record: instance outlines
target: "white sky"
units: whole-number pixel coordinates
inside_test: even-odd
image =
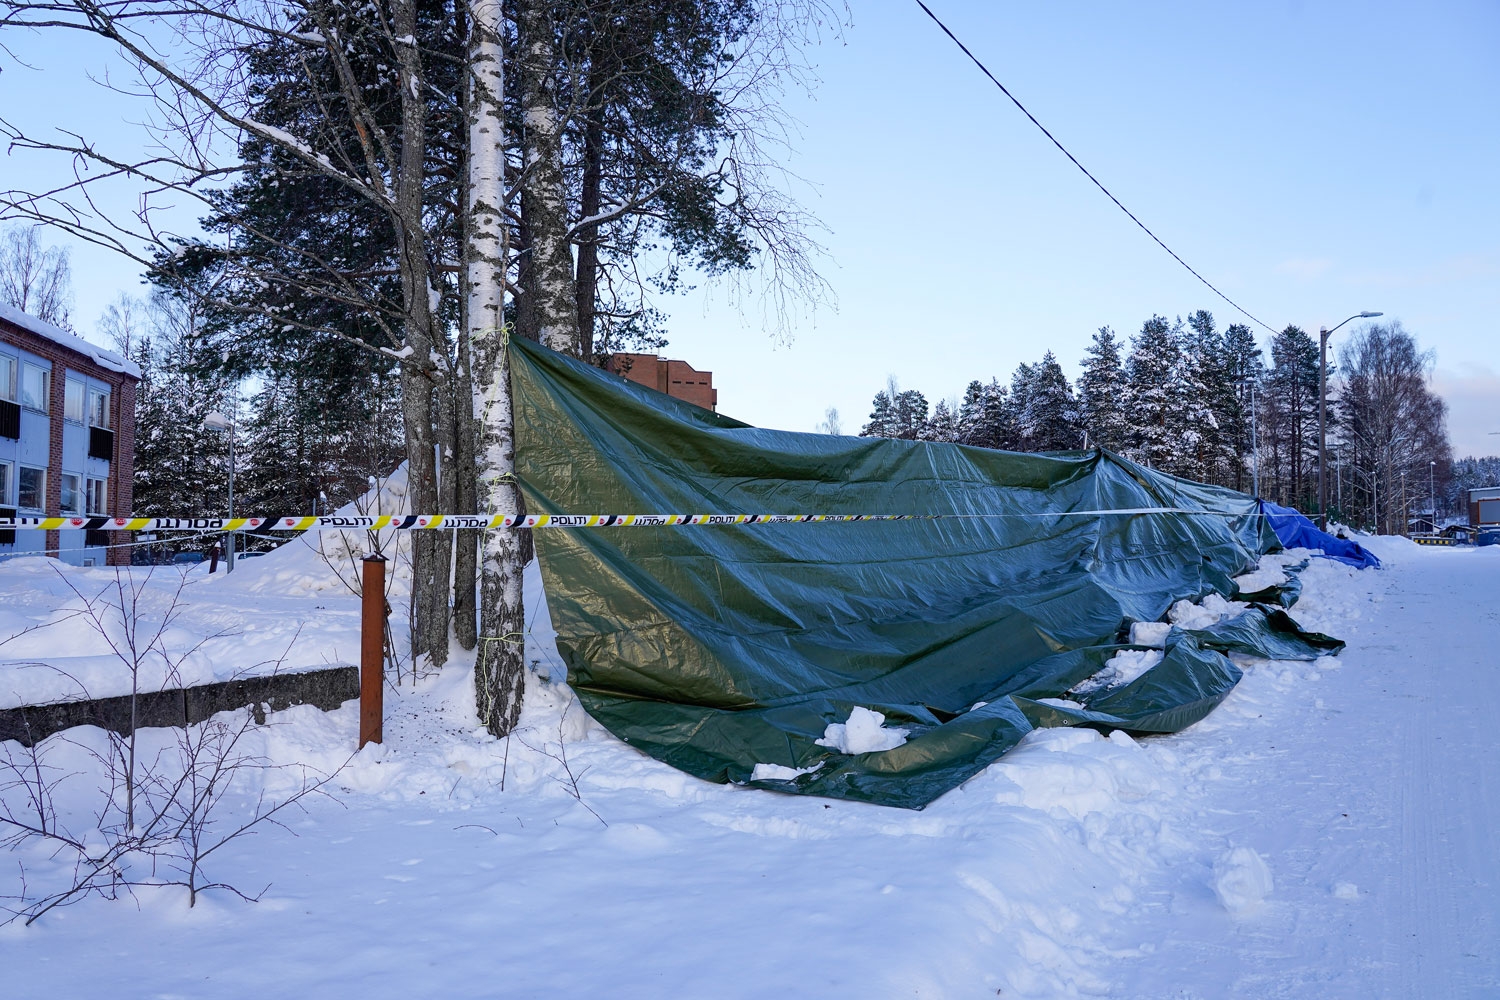
[[[1117,196],[1206,277],[1275,329],[1293,322],[1313,332],[1366,308],[1399,320],[1438,356],[1437,387],[1449,401],[1455,454],[1500,453],[1500,364],[1492,334],[1500,313],[1500,101],[1500,6],[1481,0],[1427,3],[1282,2],[1232,8],[1186,2],[1014,4],[940,0],[932,6],[989,67]],[[788,344],[768,335],[759,310],[709,288],[663,304],[672,316],[668,354],[713,372],[722,411],[757,424],[811,431],[832,405],[853,434],[890,373],[934,402],[1053,350],[1072,374],[1094,329],[1105,323],[1127,337],[1154,311],[1173,316],[1208,307],[1222,325],[1242,319],[1134,228],[907,0],[853,0],[853,29],[811,53],[823,80],[814,95],[789,94],[786,105],[804,126],[788,166],[809,183],[796,194],[828,227],[824,271],[838,304],[802,321]],[[107,142],[138,142],[137,112],[83,79],[95,51],[12,34],[3,41],[35,71],[0,56],[0,107],[18,123],[70,128]],[[85,331],[119,290],[139,291],[135,268],[82,246],[74,251],[77,325]],[[39,183],[59,170],[14,154],[0,158],[0,186]]]

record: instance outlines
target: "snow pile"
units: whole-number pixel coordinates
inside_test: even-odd
[[[795,768],[769,763],[756,763],[751,776],[754,781],[769,780],[789,781],[793,780],[801,775],[815,772],[821,767],[821,763],[805,768]]]
[[[252,594],[303,597],[342,593],[357,595],[361,560],[372,550],[371,537],[391,562],[387,567],[388,593],[393,606],[402,606],[410,592],[410,531],[385,530],[377,532],[360,530],[303,532],[261,557],[237,561],[235,571],[224,584]],[[387,478],[374,481],[368,493],[332,513],[347,516],[411,513],[407,504],[407,468],[404,462]]]
[[[814,741],[819,745],[830,747],[842,753],[852,755],[890,750],[903,745],[910,731],[899,727],[885,727],[885,716],[881,713],[857,705],[852,710],[847,722],[827,724],[823,738]]]
[[[1251,594],[1267,588],[1284,584],[1289,580],[1285,568],[1310,559],[1314,565],[1330,560],[1315,559],[1311,558],[1321,554],[1306,548],[1293,548],[1261,556],[1256,569],[1250,572],[1233,578],[1241,594]]]
[[[1130,684],[1164,659],[1164,652],[1160,649],[1121,650],[1105,662],[1102,669],[1073,688],[1069,693],[1080,696],[1086,696]]]
[[[1260,910],[1273,888],[1272,875],[1265,861],[1254,849],[1247,847],[1236,847],[1219,858],[1213,868],[1213,890],[1220,903],[1234,916],[1248,916]]]
[[[1172,606],[1168,614],[1169,621],[1182,629],[1191,630],[1205,629],[1224,620],[1231,619],[1242,613],[1250,605],[1240,602],[1230,601],[1215,593],[1211,593],[1197,604],[1183,599]]]
[[[1166,639],[1172,627],[1172,622],[1136,622],[1131,625],[1129,639],[1131,644],[1159,648],[1164,648]]]

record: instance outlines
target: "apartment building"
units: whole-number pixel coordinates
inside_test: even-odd
[[[131,513],[136,392],[141,369],[127,358],[0,303],[0,516],[125,515]],[[24,530],[0,531],[0,558],[21,555],[49,555],[77,565],[129,564],[128,550],[105,548],[112,543],[129,541],[128,534],[68,529],[48,531]]]

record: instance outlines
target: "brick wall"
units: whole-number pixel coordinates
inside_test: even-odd
[[[101,367],[91,358],[26,329],[0,319],[0,339],[51,362],[53,366],[49,400],[49,454],[47,480],[46,515],[59,517],[62,481],[63,433],[67,368],[106,383],[111,387],[112,418],[115,437],[108,484],[108,513],[117,517],[129,514],[133,498],[136,380],[133,376]],[[109,565],[129,564],[130,549],[110,549],[108,555]],[[58,555],[60,540],[58,531],[47,531],[44,545],[48,555]],[[113,533],[112,542],[130,541],[128,533]]]
[[[666,359],[647,354],[615,354],[609,361],[608,370],[627,379],[706,409],[716,410],[717,393],[712,384],[712,372],[698,371],[684,361]]]

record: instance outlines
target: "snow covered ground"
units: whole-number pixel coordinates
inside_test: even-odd
[[[1492,768],[1500,550],[1421,549],[1399,538],[1371,543],[1388,568],[1365,572],[1314,559],[1293,617],[1350,642],[1342,656],[1309,663],[1246,661],[1246,679],[1215,713],[1182,734],[1140,740],[1085,730],[1042,730],[989,769],[920,813],[706,784],[641,755],[593,725],[569,696],[540,606],[533,609],[532,675],[520,733],[496,743],[474,724],[470,675],[462,658],[418,685],[387,689],[386,742],[353,756],[357,710],[279,712],[244,737],[267,760],[338,770],[329,793],[207,859],[207,875],[262,900],[210,889],[191,910],[181,888],[137,889],[115,902],[94,898],[0,930],[7,995],[285,997],[915,997],[1499,997],[1500,864],[1488,848],[1500,811]],[[182,636],[230,627],[243,635],[205,651],[201,669],[219,677],[261,660],[303,628],[288,662],[306,664],[356,651],[355,602],[305,554],[245,561],[232,578],[189,577]],[[0,565],[0,638],[65,598],[36,559]],[[85,728],[51,738],[42,749],[72,776],[58,803],[76,825],[89,823],[88,748],[101,749],[103,734]],[[0,895],[58,876],[56,852],[32,846],[4,852]],[[245,809],[253,793],[285,794],[290,776],[269,770],[224,806]],[[53,653],[81,657],[101,654],[71,627]],[[112,571],[64,569],[79,590],[112,582]],[[27,661],[46,661],[50,650],[39,631],[25,636]]]

